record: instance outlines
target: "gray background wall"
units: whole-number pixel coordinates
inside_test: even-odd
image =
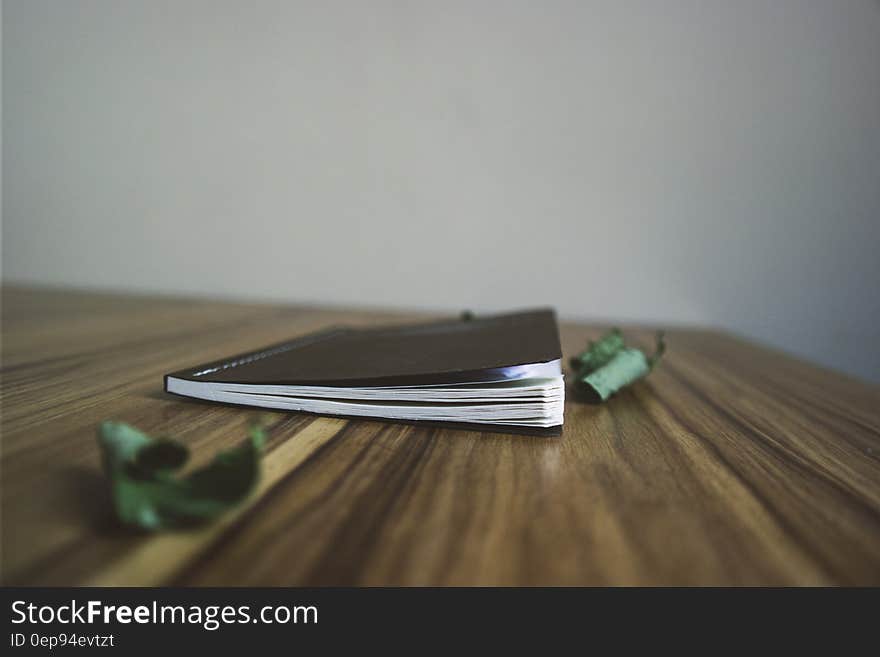
[[[830,1],[444,2],[50,2],[34,0],[3,3],[3,278],[8,281],[289,300],[481,310],[551,303],[567,316],[724,326],[864,377],[880,380],[880,7],[875,0]]]

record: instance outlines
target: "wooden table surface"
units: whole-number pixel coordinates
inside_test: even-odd
[[[599,407],[567,401],[562,438],[530,437],[274,412],[261,482],[251,501],[217,522],[197,530],[150,535],[129,532],[115,524],[99,462],[95,428],[109,417],[188,442],[199,462],[242,440],[251,410],[176,398],[162,392],[162,374],[338,323],[365,325],[418,318],[424,315],[6,288],[2,298],[2,575],[4,584],[215,585],[704,585],[880,584],[880,389],[716,331],[676,330],[668,334],[668,355],[652,376]],[[566,357],[600,334],[602,328],[565,323],[561,329]],[[651,333],[633,328],[632,335],[647,345]]]

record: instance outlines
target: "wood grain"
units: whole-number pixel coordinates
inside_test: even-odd
[[[366,325],[419,318],[421,314],[201,301],[6,287],[2,297],[2,450],[2,580],[5,584],[362,585],[716,584],[725,585],[880,584],[880,389],[716,331],[672,330],[666,360],[651,376],[600,407],[568,401],[562,438],[540,438],[273,412],[263,483],[248,504],[217,523],[196,531],[156,535],[130,533],[115,524],[101,475],[94,431],[101,419],[116,418],[153,433],[175,435],[192,446],[197,462],[243,438],[249,411],[177,398],[162,393],[162,374],[337,323]],[[564,324],[561,332],[567,357],[604,327]],[[651,331],[634,327],[628,332],[647,346]]]

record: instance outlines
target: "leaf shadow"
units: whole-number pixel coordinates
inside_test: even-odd
[[[72,516],[80,517],[91,528],[102,533],[114,532],[119,529],[106,480],[101,473],[92,468],[82,465],[68,466],[59,473],[59,481],[65,492],[64,499],[65,510]]]

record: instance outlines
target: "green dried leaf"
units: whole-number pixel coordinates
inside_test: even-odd
[[[665,351],[664,333],[660,332],[657,335],[657,342],[654,354],[649,358],[640,349],[624,347],[614,352],[610,359],[597,368],[584,367],[577,375],[577,387],[587,401],[594,403],[602,402],[624,387],[646,376],[653,368],[660,359]]]
[[[643,352],[633,348],[627,348],[618,352],[608,363],[596,370],[582,377],[578,381],[588,400],[597,403],[607,400],[610,396],[625,386],[645,376],[650,370],[648,362]]]
[[[260,453],[266,437],[261,425],[251,426],[249,440],[243,446],[221,451],[210,464],[184,477],[175,477],[171,474],[185,463],[189,454],[185,445],[167,439],[155,440],[127,424],[107,421],[101,424],[98,433],[106,475],[110,481],[114,504],[119,519],[126,524],[149,530],[188,526],[214,518],[243,500],[250,493],[258,479]]]
[[[583,352],[570,359],[570,365],[572,369],[580,374],[587,374],[606,364],[614,357],[616,353],[625,348],[624,341],[620,329],[614,328],[597,341],[591,341]]]

